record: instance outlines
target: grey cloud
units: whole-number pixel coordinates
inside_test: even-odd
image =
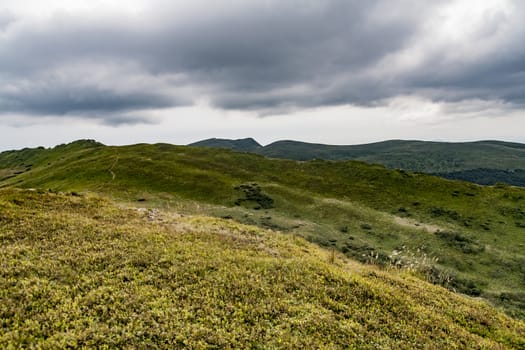
[[[227,86],[246,88],[265,91],[273,86],[281,87],[298,82],[312,84],[318,80],[324,81],[340,73],[359,69],[399,46],[410,36],[415,24],[410,18],[379,24],[372,27],[367,21],[367,17],[377,1],[364,2],[352,1],[326,1],[326,6],[320,12],[299,11],[295,8],[288,6],[280,7],[276,1],[274,7],[261,11],[252,10],[242,14],[242,18],[220,18],[200,25],[191,32],[173,33],[171,50],[154,58],[172,58],[165,62],[155,62],[166,65],[167,69],[184,69],[203,81],[208,77]]]
[[[74,87],[55,87],[51,90],[44,89],[32,88],[28,91],[22,91],[15,93],[3,93],[4,104],[0,101],[0,107],[3,111],[12,112],[19,111],[33,114],[52,115],[62,115],[86,112],[107,112],[128,111],[137,109],[160,108],[171,106],[173,102],[164,97],[146,92],[141,93],[135,92],[129,93],[122,95],[117,92],[105,90],[100,88],[83,86],[78,86]]]
[[[5,30],[9,25],[16,21],[16,17],[11,13],[5,10],[1,10],[0,8],[0,32]]]
[[[164,108],[186,105],[190,102],[184,99],[181,94],[169,94],[169,87],[170,79],[158,79],[142,74],[132,67],[125,67],[125,63],[120,67],[108,61],[106,65],[85,63],[78,63],[70,67],[65,66],[57,70],[51,70],[15,80],[0,79],[0,110],[4,113],[20,113],[32,115],[77,117],[99,119],[104,123],[112,125],[125,123],[126,116],[135,111]],[[146,117],[142,118],[136,116],[128,118],[130,123],[145,122],[152,122]]]
[[[428,55],[420,68],[413,70],[401,76],[401,87],[429,98],[435,101],[455,102],[473,99],[503,101],[517,108],[525,108],[525,47],[520,44],[525,38],[525,26],[523,20],[525,16],[525,6],[522,2],[514,1],[514,13],[505,15],[500,12],[485,14],[483,22],[478,31],[473,34],[467,43],[468,49],[457,47],[453,40],[438,51]],[[484,47],[488,43],[492,45],[491,49],[481,53],[477,53],[478,48]],[[454,59],[449,58],[458,50],[463,53]]]
[[[467,64],[449,59],[447,55],[455,47],[445,43],[440,52],[426,53],[418,67],[403,71],[393,67],[380,67],[392,55],[429,39],[423,35],[426,21],[434,15],[436,10],[451,1],[425,2],[402,0],[383,0],[365,1],[328,0],[323,2],[311,1],[250,1],[223,3],[195,8],[189,18],[178,13],[169,1],[154,1],[143,17],[124,17],[113,14],[80,16],[56,15],[49,20],[36,23],[27,20],[14,26],[5,26],[4,35],[0,37],[0,100],[2,111],[36,114],[99,115],[106,113],[118,123],[126,119],[127,112],[191,104],[197,99],[206,98],[215,106],[226,109],[254,110],[264,114],[272,111],[342,104],[374,105],[386,99],[405,94],[418,94],[434,100],[493,99],[523,105],[525,51],[516,46],[525,39],[523,29],[510,30],[513,37],[495,48],[494,55],[466,58]],[[474,39],[481,42],[497,34],[509,19],[502,16],[487,16],[487,23]],[[72,65],[79,67],[73,74],[61,69]],[[119,70],[119,63],[134,66],[131,70]],[[50,72],[59,72],[60,79],[50,78]],[[128,82],[132,87],[114,83],[120,80]],[[31,82],[20,88],[20,81]],[[94,74],[98,79],[84,79]],[[377,73],[381,69],[387,71],[384,75]]]

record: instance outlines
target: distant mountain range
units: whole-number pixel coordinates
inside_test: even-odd
[[[315,159],[334,160],[358,160],[370,163],[381,164],[389,168],[433,174],[452,179],[458,179],[486,185],[492,185],[500,182],[518,186],[525,186],[525,144],[497,141],[482,141],[457,143],[399,140],[392,140],[368,144],[343,146],[308,143],[288,140],[284,141],[279,141],[263,146],[251,138],[234,140],[213,138],[190,144],[192,146],[230,149],[235,151],[257,153],[268,157],[298,160],[302,161]]]

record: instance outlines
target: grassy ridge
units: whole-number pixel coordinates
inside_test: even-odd
[[[462,293],[488,298],[514,316],[525,317],[525,235],[525,190],[506,186],[486,187],[369,165],[360,162],[298,161],[270,159],[261,156],[214,149],[196,148],[163,144],[104,147],[94,143],[80,142],[52,149],[6,154],[14,160],[3,162],[4,153],[0,155],[0,164],[4,164],[3,172],[25,169],[21,174],[3,179],[1,185],[75,192],[92,191],[135,205],[176,209],[181,212],[196,213],[232,218],[239,222],[296,234],[327,247],[334,248],[355,259],[386,266],[396,265],[415,269],[426,279]]]
[[[445,173],[464,170],[481,168],[500,169],[525,169],[525,144],[496,141],[484,141],[457,143],[393,140],[375,143],[351,146],[337,146],[305,143],[294,141],[279,141],[264,147],[260,153],[268,156],[292,159],[309,160],[314,158],[332,160],[360,160],[373,163],[379,163],[391,168],[399,168],[408,170],[435,173]]]
[[[431,173],[445,173],[476,169],[498,169],[502,170],[515,169],[525,169],[525,144],[497,141],[484,141],[455,143],[449,142],[441,142],[392,140],[368,144],[343,146],[318,144],[295,141],[278,141],[263,147],[259,145],[252,139],[235,140],[219,139],[210,139],[190,144],[192,146],[233,149],[245,152],[254,152],[270,157],[287,159],[304,160],[322,159],[329,160],[358,160],[385,165],[390,168],[394,168]]]
[[[41,193],[34,191],[0,190],[0,328],[0,347],[10,349],[25,347],[58,348],[96,347],[101,348],[323,348],[342,349],[415,348],[519,349],[525,347],[525,325],[500,314],[483,302],[456,295],[442,288],[425,283],[407,273],[385,272],[353,262],[338,254],[331,253],[296,237],[240,224],[230,220],[175,215],[172,211],[123,209],[100,197]]]
[[[455,143],[394,140],[361,145],[342,146],[306,143],[295,141],[278,141],[263,147],[251,140],[256,146],[251,145],[244,140],[209,139],[191,144],[195,146],[232,149],[244,152],[252,152],[275,158],[302,160],[324,159],[329,160],[357,160],[384,165],[390,168],[437,174],[446,178],[460,179],[480,184],[487,184],[506,183],[522,187],[525,182],[525,174],[521,171],[514,170],[525,170],[525,144],[496,141],[486,141]]]

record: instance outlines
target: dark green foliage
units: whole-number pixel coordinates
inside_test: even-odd
[[[190,144],[189,146],[200,147],[218,148],[229,149],[242,152],[256,152],[263,147],[256,141],[252,138],[239,139],[235,140],[223,139],[213,138],[211,139],[204,140]]]
[[[487,169],[480,168],[476,169],[472,169],[446,173],[436,173],[435,175],[454,180],[461,180],[478,183],[484,185],[495,185],[499,183],[504,183],[516,186],[525,187],[525,169],[506,170],[504,169]]]
[[[360,228],[364,230],[372,230],[372,226],[370,224],[364,223],[360,225]]]
[[[461,250],[464,254],[476,254],[485,251],[485,246],[476,241],[471,238],[464,235],[460,233],[455,232],[443,231],[438,231],[434,234],[444,241],[449,245],[456,248]]]
[[[475,282],[471,280],[458,278],[457,277],[451,279],[450,286],[451,289],[457,292],[465,294],[472,296],[480,296],[482,292],[481,288]]]
[[[253,209],[269,209],[273,208],[273,199],[267,195],[263,193],[260,187],[257,183],[250,183],[248,184],[243,184],[234,188],[236,190],[243,192],[245,198],[240,198],[235,201],[236,205],[255,203],[256,205]]]
[[[448,289],[453,291],[471,296],[481,296],[482,290],[478,284],[472,280],[460,277],[448,270],[445,270],[442,268],[434,266],[427,266],[421,271],[424,275],[426,280],[434,284],[442,286]]]
[[[341,251],[348,257],[352,258],[360,262],[368,264],[376,265],[381,267],[385,267],[391,265],[392,261],[388,255],[381,251],[377,250],[370,246],[364,243],[354,242],[353,237],[349,237],[347,241],[344,243],[342,245]]]
[[[433,284],[442,286],[448,289],[451,289],[451,285],[453,278],[450,272],[439,267],[433,265],[424,267],[421,271],[424,275],[425,279],[429,282]]]
[[[494,299],[496,304],[503,306],[511,316],[518,318],[525,319],[525,293],[521,292],[518,293],[504,292]]]
[[[431,207],[430,210],[430,214],[434,217],[439,217],[444,216],[456,221],[461,219],[460,215],[457,211],[439,207]]]
[[[519,207],[500,207],[498,210],[501,215],[506,216],[512,217],[514,219],[518,220],[525,219],[525,212]]]
[[[474,241],[473,240],[461,234],[462,233],[443,231],[437,231],[435,234],[439,237],[453,244],[460,243],[471,243]]]
[[[102,147],[105,145],[93,139],[82,139],[66,144],[62,144],[55,147],[56,150],[63,149],[73,149],[92,148]],[[40,150],[44,150],[43,146],[38,148]]]
[[[412,215],[409,211],[409,210],[404,207],[400,207],[394,214],[403,217],[411,217]]]

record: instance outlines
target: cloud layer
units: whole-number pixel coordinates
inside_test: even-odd
[[[109,125],[149,120],[137,116],[143,111],[193,105],[201,100],[219,109],[254,111],[262,115],[322,106],[352,105],[367,106],[387,105],[402,96],[459,106],[456,110],[478,108],[482,110],[492,102],[509,109],[522,109],[525,105],[525,45],[525,6],[517,0],[484,1],[450,0],[421,2],[408,0],[243,1],[237,0],[214,2],[198,0],[192,2],[159,0],[129,2],[134,8],[112,1],[113,7],[103,10],[99,7],[61,10],[58,6],[49,8],[39,17],[8,2],[5,9],[0,8],[0,113],[42,116],[75,116],[97,119]]]

